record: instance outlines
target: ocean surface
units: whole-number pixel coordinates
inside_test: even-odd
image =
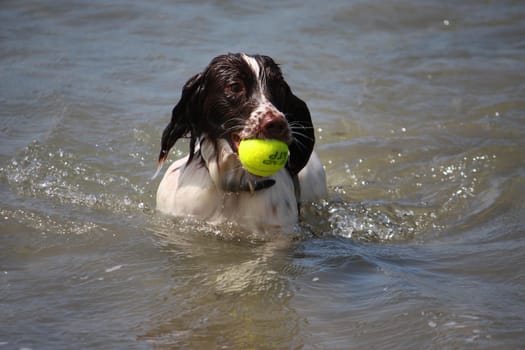
[[[515,0],[420,1],[416,0],[328,1],[67,1],[5,0],[0,3],[0,349],[525,349],[525,1]],[[164,217],[155,211],[155,194],[160,178],[151,181],[160,147],[160,135],[187,79],[199,71],[217,54],[240,51],[270,55],[279,63],[294,92],[309,104],[316,128],[317,150],[325,165],[329,184],[329,198],[304,207],[304,219],[289,236],[267,242],[230,224],[213,226],[183,218]],[[187,152],[183,141],[171,155],[171,161]]]

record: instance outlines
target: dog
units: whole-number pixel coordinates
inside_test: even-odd
[[[162,133],[160,153],[158,159],[157,174],[167,158],[169,151],[180,138],[189,138],[189,152],[187,156],[174,162],[167,170],[159,185],[156,198],[158,211],[175,216],[189,216],[215,224],[227,221],[236,223],[243,229],[255,232],[290,232],[299,220],[301,202],[312,202],[322,198],[327,194],[326,176],[322,163],[314,151],[315,135],[309,110],[306,103],[293,94],[282,74],[280,67],[269,56],[239,53],[221,55],[214,58],[204,71],[193,76],[184,85],[180,99],[173,109],[171,120]],[[237,154],[239,143],[243,140],[252,138],[281,140],[289,145],[289,156],[286,166],[270,177],[261,177],[249,173],[242,167]]]

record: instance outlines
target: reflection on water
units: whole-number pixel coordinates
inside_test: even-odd
[[[282,247],[277,243],[255,243],[217,239],[209,236],[196,235],[189,232],[174,236],[171,231],[160,237],[159,242],[162,251],[167,252],[181,268],[170,278],[172,289],[165,298],[166,307],[149,322],[146,332],[140,335],[138,339],[152,341],[160,348],[180,347],[201,348],[241,347],[262,344],[266,347],[288,347],[294,340],[290,338],[290,334],[298,333],[301,319],[289,305],[293,293],[282,269],[289,262],[288,249]],[[210,333],[220,335],[210,337]]]
[[[278,5],[261,2],[125,2],[84,4],[59,1],[48,3],[6,1],[0,12],[2,31],[0,102],[0,262],[0,348],[12,349],[129,348],[267,349],[284,348],[326,349],[521,348],[525,342],[524,247],[525,123],[523,41],[525,6],[515,1],[457,3],[401,1],[335,1],[328,4],[295,2]],[[213,226],[187,218],[169,218],[154,212],[157,181],[151,181],[161,133],[184,82],[219,53],[241,51],[272,55],[280,64],[294,91],[309,103],[316,127],[317,149],[326,167],[330,189],[329,199],[302,207],[303,220],[288,237],[267,241],[237,228],[233,223]],[[188,144],[181,143],[171,157],[183,156]]]

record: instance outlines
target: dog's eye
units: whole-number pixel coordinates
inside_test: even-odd
[[[236,82],[237,83],[232,83],[227,86],[226,88],[226,92],[231,94],[238,95],[244,92],[244,85],[240,83]]]

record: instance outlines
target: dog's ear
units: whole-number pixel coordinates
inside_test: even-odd
[[[284,113],[289,123],[292,130],[293,141],[289,147],[290,154],[287,166],[288,170],[294,175],[298,174],[301,169],[306,165],[314,148],[315,138],[313,126],[310,113],[306,103],[292,93],[289,87],[287,87],[287,96],[284,107]]]
[[[201,97],[204,89],[203,78],[203,74],[199,73],[189,79],[183,88],[181,97],[179,101],[173,109],[171,121],[166,127],[163,132],[161,140],[161,149],[158,160],[158,170],[166,159],[170,150],[178,139],[186,135],[190,134],[190,151],[189,156],[191,161],[195,150],[195,145],[198,134],[198,118],[200,118],[202,105]]]

